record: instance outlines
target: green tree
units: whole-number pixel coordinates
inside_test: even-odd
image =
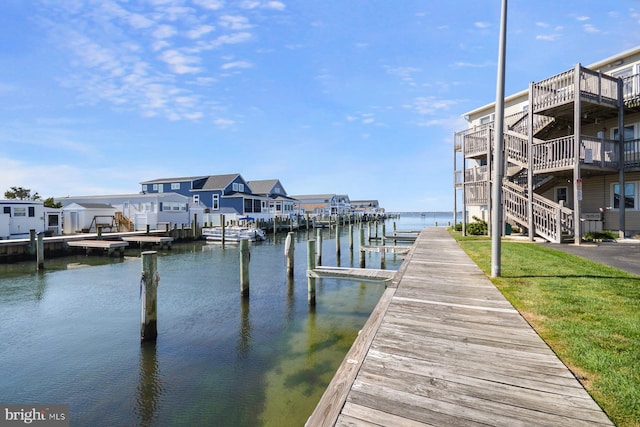
[[[44,205],[45,207],[54,208],[60,208],[62,207],[62,203],[60,202],[55,202],[53,197],[49,197],[44,200]]]
[[[8,191],[5,191],[4,196],[6,199],[29,200],[41,200],[40,196],[37,192],[31,195],[31,190],[23,187],[14,187],[16,186],[10,188]]]

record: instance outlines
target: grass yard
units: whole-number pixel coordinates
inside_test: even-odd
[[[589,392],[617,426],[640,426],[640,277],[545,246],[529,243],[502,241],[501,277],[491,280],[580,380]],[[459,239],[460,233],[452,232],[463,249],[488,276],[491,271],[491,242],[486,239]]]

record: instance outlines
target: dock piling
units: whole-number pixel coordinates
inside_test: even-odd
[[[309,275],[309,272],[315,268],[315,240],[307,240],[307,269],[308,291],[308,304],[315,307],[316,301],[316,283],[315,278]]]
[[[159,280],[159,276],[157,270],[157,251],[146,251],[141,253],[142,261],[141,296],[141,341],[155,341],[157,337],[157,288]]]
[[[359,264],[360,268],[365,268],[365,252],[364,248],[365,242],[365,235],[364,228],[360,225],[359,232],[359,250],[360,254],[359,259]]]
[[[249,266],[250,256],[249,245],[248,240],[240,240],[240,276],[241,296],[245,298],[249,298]]]
[[[37,263],[37,270],[43,270],[44,268],[44,233],[40,231],[37,235],[37,247],[36,251]]]
[[[323,229],[319,228],[316,231],[316,249],[315,258],[316,262],[314,263],[318,266],[322,266],[322,230]]]
[[[336,224],[336,253],[337,265],[341,264],[340,263],[341,250],[340,241],[340,225],[337,221]]]
[[[294,245],[295,247],[294,238],[294,232],[289,232],[286,239],[285,244],[285,254],[287,261],[287,277],[293,277],[294,273]]]

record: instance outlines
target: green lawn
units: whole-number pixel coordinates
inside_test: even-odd
[[[598,403],[618,426],[640,426],[640,277],[542,245],[504,241],[502,245],[501,277],[491,279],[509,301],[513,304],[580,380]],[[491,271],[491,242],[487,240],[460,240],[459,244],[488,276]],[[455,238],[459,238],[459,233],[452,232]]]

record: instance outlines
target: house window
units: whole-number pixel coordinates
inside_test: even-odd
[[[239,186],[237,182],[234,182],[232,185],[232,190],[235,192],[239,191]]]
[[[212,209],[215,210],[219,210],[219,196],[218,194],[214,194],[213,196],[212,194]]]
[[[198,204],[200,203],[199,196],[200,195],[194,195],[193,198],[193,202],[194,204]]]
[[[625,192],[624,209],[636,209],[636,182],[625,183]],[[613,193],[612,191],[613,199],[612,204],[614,209],[620,209],[620,187],[619,183],[614,183],[613,186]]]
[[[256,199],[254,201],[254,206],[253,210],[256,214],[257,213],[261,212],[261,208],[264,202],[260,200]]]
[[[560,203],[562,201],[566,203],[568,200],[568,187],[557,187],[556,190],[556,202]]]
[[[171,190],[180,190],[180,183],[171,183]]]
[[[162,205],[162,211],[167,212],[175,212],[186,211],[186,204],[177,202],[164,202]]]
[[[143,185],[142,186],[142,191],[145,192],[147,191],[147,185],[145,184]]]
[[[153,184],[152,187],[153,191],[158,191],[158,184]]]
[[[31,217],[35,217],[35,207],[28,207],[28,216]]]
[[[244,184],[240,183],[238,185],[238,190],[239,192],[243,192],[245,191],[244,188]]]
[[[164,184],[159,184],[158,187],[158,191],[159,193],[163,193],[164,189]]]
[[[253,211],[253,200],[251,199],[244,199],[244,212],[247,213],[252,213]]]
[[[3,209],[3,213],[6,214],[7,214],[11,215],[11,208],[7,206],[6,205]]]
[[[23,207],[18,207],[14,208],[14,215],[15,217],[19,217],[22,216],[22,217],[26,216],[26,209]]]

